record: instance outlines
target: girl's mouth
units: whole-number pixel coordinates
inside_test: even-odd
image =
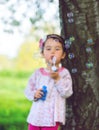
[[[56,56],[51,56],[51,60],[54,59],[52,58]]]

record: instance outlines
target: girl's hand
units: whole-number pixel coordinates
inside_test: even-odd
[[[56,72],[55,72],[51,70],[50,71],[50,77],[54,79],[56,81],[58,81],[60,79],[60,75],[59,75],[58,71]]]
[[[60,75],[59,74],[57,69],[57,71],[53,71],[52,68],[53,65],[52,58],[51,58],[48,63],[50,65],[48,67],[50,71],[50,77],[54,79],[56,81],[58,81],[60,79]]]
[[[34,97],[36,99],[38,99],[42,97],[43,95],[42,89],[38,89],[35,94]]]

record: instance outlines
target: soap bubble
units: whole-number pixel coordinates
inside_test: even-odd
[[[87,40],[87,42],[90,46],[91,45],[93,44],[93,39],[91,38]]]
[[[75,40],[75,37],[72,36],[68,39],[72,42]]]
[[[75,15],[71,12],[69,12],[68,14],[67,12],[67,17],[69,17],[69,18],[74,16]]]
[[[71,72],[73,73],[77,73],[77,68],[72,68]]]
[[[69,18],[68,21],[69,23],[73,23],[74,21],[74,19],[73,18]]]
[[[93,63],[92,62],[88,62],[87,64],[86,62],[86,68],[90,69],[91,68],[93,67]]]
[[[70,44],[71,46],[72,42],[70,40],[66,39],[65,42],[65,44]]]
[[[73,53],[69,53],[68,55],[69,59],[73,59],[75,56]]]
[[[92,51],[93,50],[89,47],[87,47],[86,50],[87,53],[91,53]]]
[[[65,45],[66,49],[69,49],[71,45],[71,41],[69,40],[65,40]]]
[[[65,48],[68,49],[70,48],[70,44],[65,44]]]

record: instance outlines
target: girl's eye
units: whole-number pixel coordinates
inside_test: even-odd
[[[46,48],[46,50],[51,50],[51,48]]]
[[[59,50],[57,47],[56,50]]]
[[[56,50],[60,50],[60,48],[56,48]]]

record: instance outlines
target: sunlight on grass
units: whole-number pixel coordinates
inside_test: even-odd
[[[25,97],[24,94],[24,90],[27,84],[28,78],[29,78],[29,74],[25,75],[20,74],[22,75],[20,76],[16,74],[13,76],[11,76],[11,75],[2,73],[2,75],[0,72],[0,124],[2,124],[2,126],[6,129],[6,128],[9,124],[9,128],[7,128],[7,130],[10,130],[11,128],[11,126],[13,126],[13,130],[15,129],[16,130],[21,130],[21,125],[25,124],[24,125],[26,128],[27,123],[26,122],[27,115],[31,105],[31,101],[30,103]],[[17,128],[15,128],[18,122],[18,124],[21,124],[17,126]],[[24,129],[25,130],[25,127]]]

